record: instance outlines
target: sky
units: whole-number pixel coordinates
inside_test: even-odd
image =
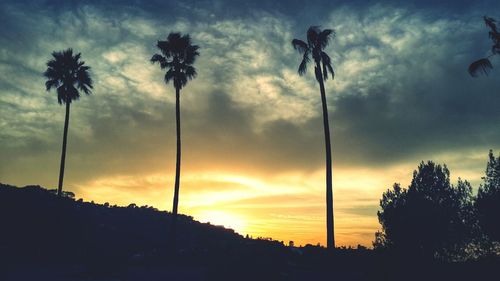
[[[291,39],[304,39],[308,26],[315,25],[334,29],[337,34],[325,51],[332,57],[336,77],[325,82],[332,136],[335,227],[336,244],[340,246],[370,245],[379,226],[377,215],[381,194],[396,182],[408,186],[414,169],[422,161],[431,160],[448,166],[454,184],[459,176],[478,188],[485,169],[489,148],[500,153],[500,56],[491,58],[495,69],[487,76],[471,78],[466,70],[470,63],[489,54],[491,43],[482,18],[485,14],[500,20],[500,1],[308,1],[306,6],[303,1],[139,1],[36,1],[2,0],[0,7],[0,182],[21,186],[35,184],[51,188],[57,187],[65,110],[57,101],[56,93],[45,91],[43,72],[52,52],[71,48],[81,53],[94,81],[93,93],[73,103],[71,108],[64,188],[89,201],[122,205],[150,205],[162,210],[171,210],[175,165],[175,92],[172,84],[165,85],[160,67],[148,61],[157,51],[155,44],[172,32],[188,33],[200,48],[195,65],[199,75],[181,91],[182,159],[179,211],[201,221],[232,228],[241,234],[293,242],[297,245],[326,243],[324,140],[319,88],[311,70],[302,77],[296,73],[301,57],[292,47]]]

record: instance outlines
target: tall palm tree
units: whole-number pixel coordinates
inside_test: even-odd
[[[197,45],[192,45],[190,35],[182,35],[179,33],[170,33],[165,41],[158,41],[157,46],[162,54],[154,54],[150,61],[159,64],[161,69],[166,69],[164,80],[167,85],[172,80],[176,93],[176,128],[177,138],[176,167],[173,205],[172,212],[173,216],[172,221],[172,242],[175,238],[176,224],[178,208],[180,179],[181,151],[181,138],[180,115],[180,92],[183,87],[186,86],[188,81],[194,79],[197,74],[196,69],[192,66],[196,58],[199,54]]]
[[[66,105],[66,111],[64,127],[62,151],[61,157],[59,179],[57,195],[61,196],[62,192],[66,152],[67,137],[70,111],[70,106],[72,102],[80,98],[80,90],[87,95],[91,94],[92,84],[92,80],[89,73],[90,67],[85,65],[85,62],[80,60],[81,52],[73,56],[73,51],[70,47],[69,49],[52,53],[52,58],[47,63],[47,70],[43,73],[47,80],[45,84],[47,92],[54,88],[56,88],[58,103]]]
[[[304,75],[307,70],[307,64],[310,62],[311,56],[314,61],[315,75],[320,87],[322,105],[326,156],[326,204],[327,210],[326,214],[327,220],[327,247],[331,249],[335,248],[334,235],[333,197],[332,182],[332,168],[331,149],[329,123],[326,96],[325,92],[324,81],[328,79],[328,72],[334,79],[334,72],[330,58],[324,50],[328,45],[330,40],[335,34],[332,29],[326,29],[322,30],[317,26],[311,26],[307,32],[307,43],[298,39],[292,39],[292,46],[302,55],[302,60],[299,66],[298,71],[299,75]]]
[[[495,19],[485,16],[484,15],[484,19],[486,26],[490,27],[489,36],[493,43],[490,55],[484,58],[482,58],[474,62],[469,66],[468,71],[471,76],[475,77],[480,74],[488,75],[490,70],[494,68],[493,67],[489,59],[490,58],[495,55],[500,54],[500,33],[497,29],[496,23]]]

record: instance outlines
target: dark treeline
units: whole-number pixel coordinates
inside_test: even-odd
[[[498,258],[500,251],[500,156],[496,158],[490,150],[483,181],[478,189],[477,195],[473,194],[471,185],[465,180],[459,178],[457,184],[453,185],[450,181],[450,172],[447,167],[431,162],[421,163],[413,174],[413,178],[408,188],[402,188],[397,182],[392,188],[384,193],[380,203],[381,210],[377,214],[383,230],[376,233],[375,248],[399,256],[409,256],[413,259],[428,260],[436,259],[450,261],[461,261],[485,258]]]

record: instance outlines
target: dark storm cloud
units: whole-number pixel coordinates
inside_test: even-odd
[[[494,129],[500,120],[500,96],[496,90],[500,85],[500,79],[493,77],[474,79],[467,74],[466,69],[469,63],[488,49],[485,27],[459,17],[441,18],[427,18],[407,11],[378,6],[370,9],[359,17],[362,22],[358,24],[356,18],[337,31],[344,34],[353,32],[355,36],[344,41],[339,36],[340,44],[338,48],[345,58],[338,67],[349,74],[345,85],[332,103],[335,108],[332,118],[337,147],[351,147],[349,154],[340,153],[341,161],[372,161],[382,163],[398,161],[411,157],[418,158],[420,154],[429,157],[438,152],[457,152],[463,149],[496,147],[500,139],[500,132]],[[357,25],[364,30],[360,32],[355,31]],[[340,16],[341,20],[350,21],[347,17]]]
[[[334,60],[338,77],[326,84],[329,99],[335,163],[340,166],[358,165],[371,166],[388,165],[443,151],[454,153],[475,148],[487,149],[499,143],[500,104],[498,68],[489,76],[472,80],[465,71],[468,63],[484,55],[489,47],[487,32],[479,17],[485,12],[493,16],[500,14],[499,4],[489,1],[470,3],[465,1],[439,4],[427,0],[403,4],[395,3],[315,1],[305,9],[301,1],[24,1],[2,3],[0,31],[1,107],[1,153],[10,159],[9,164],[1,163],[0,176],[15,181],[14,174],[26,167],[54,166],[40,171],[32,171],[30,181],[56,170],[63,119],[63,109],[56,104],[54,93],[45,93],[42,74],[51,51],[71,47],[83,54],[83,58],[91,67],[96,86],[93,95],[74,104],[71,118],[68,163],[78,163],[79,168],[71,171],[75,182],[114,173],[138,173],[171,168],[174,143],[174,119],[172,87],[163,85],[162,72],[147,61],[155,51],[154,44],[172,30],[191,33],[194,43],[201,45],[201,56],[196,64],[200,75],[183,90],[183,131],[186,165],[202,169],[215,165],[226,168],[239,167],[261,173],[320,169],[323,164],[323,141],[318,88],[311,74],[299,78],[296,71],[300,58],[289,45],[293,37],[304,38],[307,27],[312,23],[335,28],[338,34],[328,51]],[[498,59],[492,62],[500,66]]]

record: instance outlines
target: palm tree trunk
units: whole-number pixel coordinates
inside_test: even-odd
[[[319,63],[316,63],[316,77],[320,85],[321,98],[322,104],[323,115],[324,131],[325,140],[326,160],[326,206],[327,228],[327,249],[335,249],[334,232],[333,193],[332,182],[332,169],[331,146],[329,124],[327,104],[325,90],[324,86],[323,77]]]
[[[177,140],[176,163],[175,185],[174,189],[173,210],[173,215],[177,215],[178,211],[179,189],[180,183],[180,176],[181,154],[181,142],[180,111],[180,89],[176,87],[176,132]]]
[[[68,100],[66,103],[66,111],[64,128],[63,139],[62,152],[61,157],[60,168],[59,181],[57,195],[60,196],[62,195],[63,179],[64,175],[65,163],[66,151],[67,139],[67,135],[69,123],[70,109],[70,103]]]
[[[181,153],[181,138],[180,115],[180,89],[176,86],[176,128],[177,140],[176,163],[176,171],[175,178],[174,193],[172,213],[171,238],[172,247],[175,247],[177,218],[178,209],[180,178]]]

